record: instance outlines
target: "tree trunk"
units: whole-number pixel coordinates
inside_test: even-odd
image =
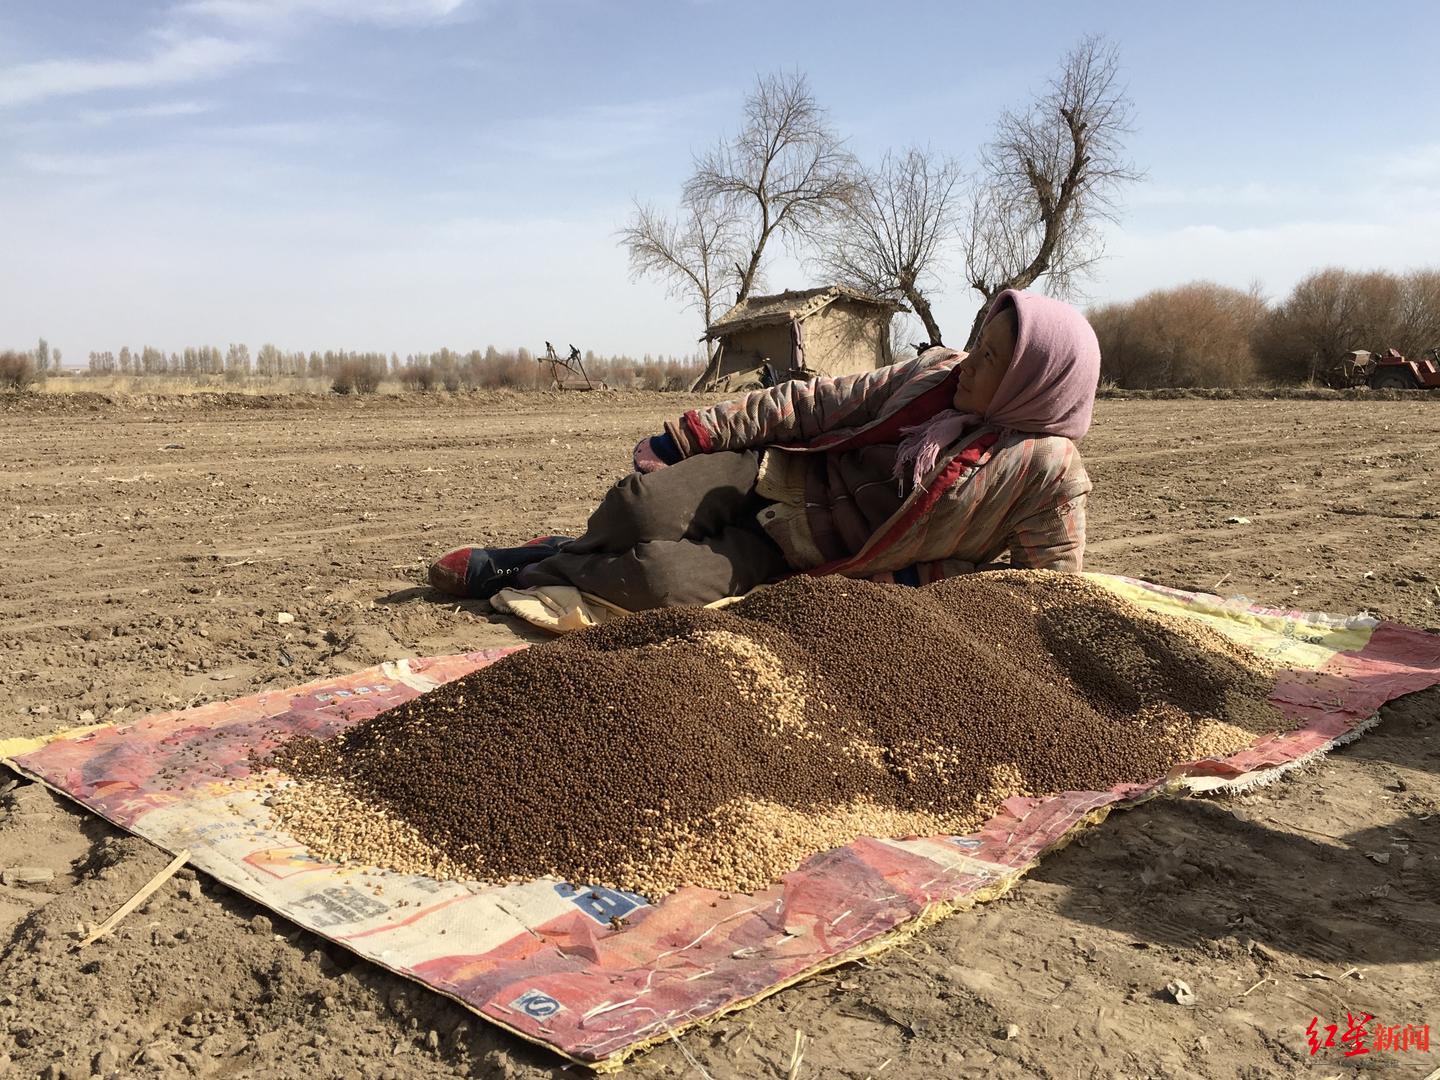
[[[737,290],[736,304],[744,302],[750,294],[761,263],[762,257],[770,235],[775,226],[771,221],[769,205],[762,198],[759,203],[760,215],[760,228],[746,266],[742,268],[737,264],[736,268],[739,278],[739,286]],[[762,185],[765,178],[762,174]],[[768,163],[766,167],[768,173]]]
[[[965,351],[968,352],[973,350],[979,338],[981,329],[993,301],[995,295],[987,295],[985,302],[981,305],[976,314],[965,345]]]
[[[940,329],[934,317],[931,305],[921,292],[913,285],[906,285],[903,290],[906,298],[924,325],[930,345],[935,346],[943,344]]]

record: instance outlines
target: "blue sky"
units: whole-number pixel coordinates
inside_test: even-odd
[[[632,283],[614,235],[634,198],[672,204],[695,153],[733,129],[756,72],[799,68],[856,153],[867,159],[917,141],[972,161],[1000,109],[1027,101],[1081,35],[1101,31],[1118,44],[1137,119],[1129,151],[1148,179],[1125,194],[1123,220],[1106,234],[1108,256],[1086,288],[1092,300],[1120,299],[1201,276],[1282,296],[1300,275],[1323,264],[1403,268],[1440,263],[1440,5],[1432,3],[894,3],[755,3],[743,0],[0,0],[0,346],[29,346],[43,334],[75,364],[91,349],[273,341],[285,348],[421,349],[572,342],[602,353],[688,353],[700,329],[655,283]],[[942,327],[968,326],[976,299],[957,283],[935,298]],[[775,287],[809,284],[803,269],[782,254],[767,275]]]

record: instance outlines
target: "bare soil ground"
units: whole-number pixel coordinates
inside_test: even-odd
[[[449,652],[513,641],[518,631],[477,604],[445,602],[423,587],[423,564],[450,546],[577,530],[638,439],[690,399],[655,395],[474,395],[441,400],[205,399],[115,403],[79,394],[0,404],[0,738],[239,695],[401,656]],[[1008,898],[946,921],[874,961],[821,976],[639,1058],[633,1076],[786,1077],[799,1030],[810,1038],[797,1077],[1159,1077],[1422,1076],[1440,1063],[1440,1052],[1308,1053],[1304,1029],[1365,1012],[1388,1024],[1440,1024],[1440,694],[1427,692],[1387,707],[1382,725],[1355,745],[1259,794],[1149,805],[1119,816],[1046,862]],[[77,957],[68,951],[76,924],[101,920],[167,860],[164,854],[24,784],[0,798],[0,864],[51,867],[53,883],[0,888],[0,1074],[68,1079],[102,1075],[236,1077],[536,1077],[558,1073],[557,1060],[496,1031],[456,1006],[349,956],[209,882],[183,872],[111,939]],[[1275,401],[1103,401],[1083,451],[1094,480],[1089,567],[1312,610],[1369,611],[1426,628],[1440,623],[1440,401]],[[1195,989],[1194,1005],[1175,1005],[1162,988],[1178,977]]]

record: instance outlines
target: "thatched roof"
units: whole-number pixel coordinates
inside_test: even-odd
[[[863,293],[838,284],[802,290],[794,290],[768,296],[753,296],[734,306],[707,328],[704,341],[739,331],[807,319],[839,299],[875,307],[877,316],[887,317],[895,313],[909,311],[903,304]]]

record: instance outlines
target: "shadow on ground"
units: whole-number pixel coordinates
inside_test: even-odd
[[[1102,827],[1041,863],[1030,879],[1067,887],[1058,912],[1072,919],[1131,935],[1142,945],[1198,946],[1235,939],[1281,950],[1319,965],[1409,963],[1440,957],[1434,928],[1440,921],[1440,753],[1431,734],[1440,718],[1440,689],[1411,695],[1382,709],[1383,723],[1344,752],[1346,760],[1360,766],[1374,787],[1338,783],[1334,770],[1301,770],[1273,787],[1247,796],[1153,802],[1137,809],[1128,829]],[[1268,809],[1289,803],[1304,790],[1340,824],[1328,830],[1261,820]],[[1383,806],[1385,822],[1347,830],[1342,822],[1373,818]],[[1331,793],[1315,786],[1334,781]]]

